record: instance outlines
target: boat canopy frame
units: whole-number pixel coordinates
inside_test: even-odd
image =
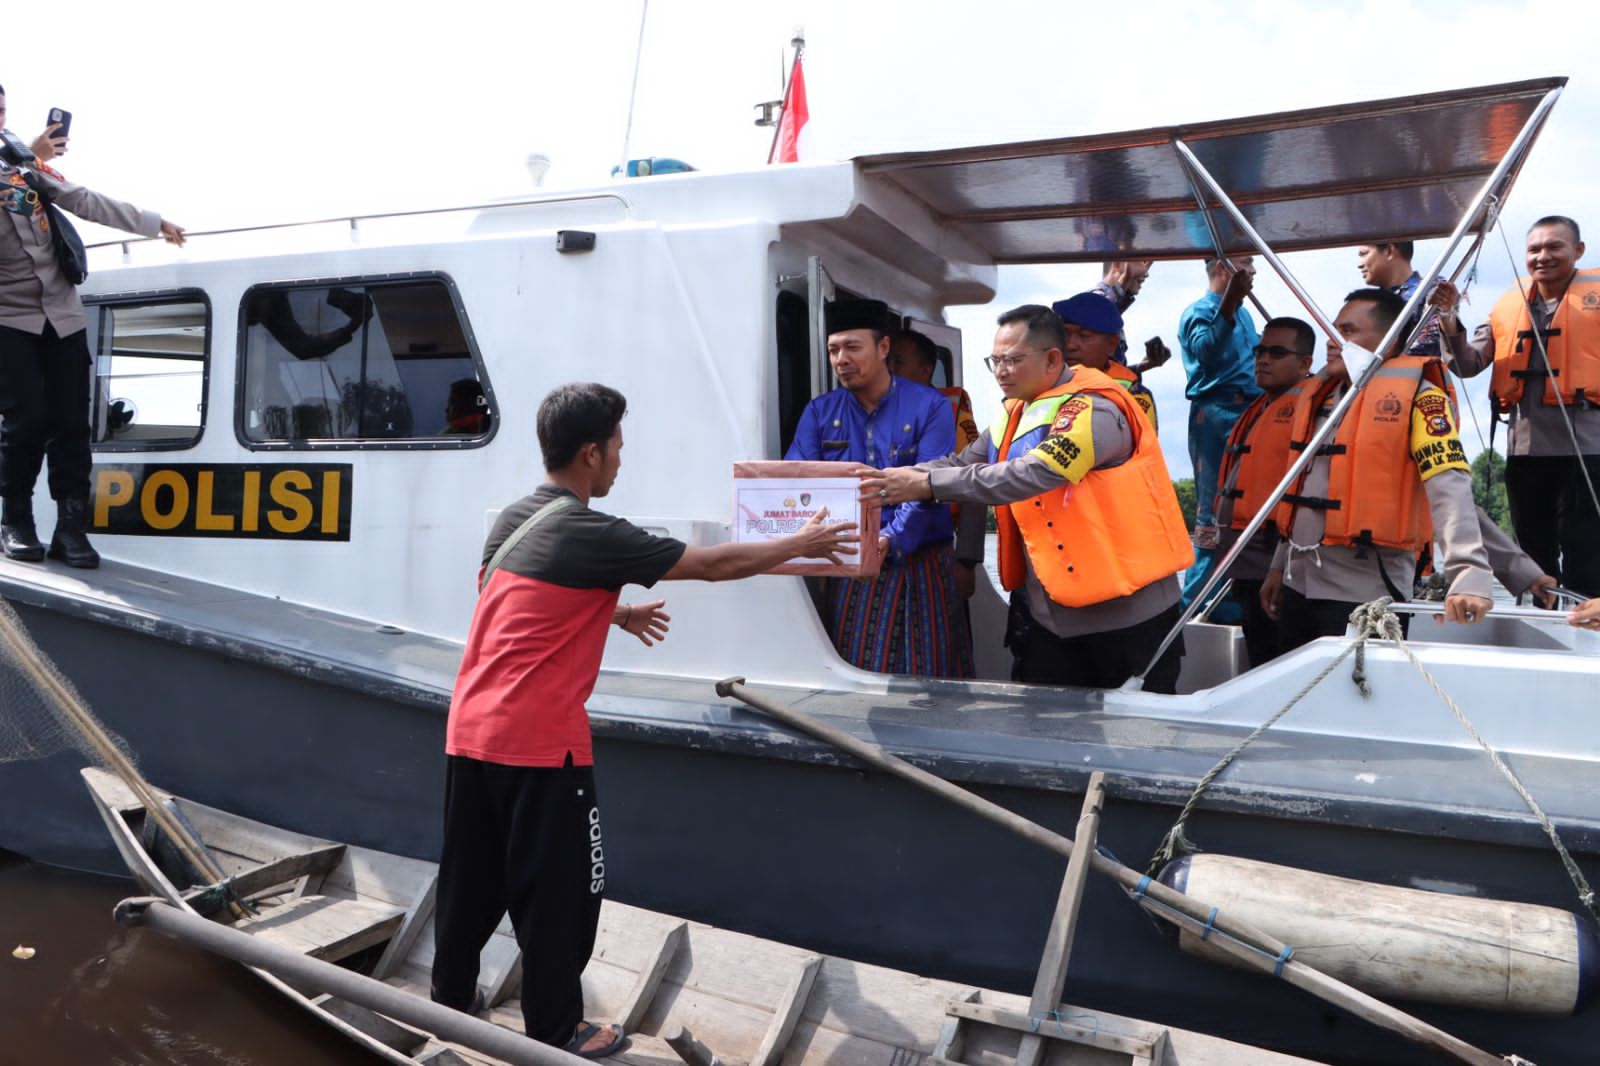
[[[1312,109],[1188,126],[949,151],[867,157],[857,161],[864,171],[895,182],[927,203],[943,223],[957,227],[1002,264],[1060,263],[1130,258],[1219,257],[1232,269],[1230,254],[1261,254],[1328,339],[1341,342],[1352,383],[1169,631],[1151,660],[1125,687],[1136,690],[1191,619],[1203,608],[1238,557],[1336,429],[1383,359],[1341,338],[1333,323],[1277,253],[1449,235],[1446,247],[1434,260],[1376,351],[1393,352],[1409,321],[1415,336],[1434,313],[1420,314],[1428,294],[1469,233],[1486,238],[1568,79],[1549,78],[1357,104]],[[1021,202],[1047,188],[1058,193],[1054,204]],[[1448,275],[1455,283],[1474,257],[1469,251]]]
[[[1556,77],[1224,120],[1115,133],[953,149],[861,156],[854,161],[863,174],[898,186],[927,207],[941,226],[957,230],[1001,265],[1091,262],[1127,258],[1182,259],[1254,251],[1255,244],[1235,216],[1281,252],[1445,236],[1510,149],[1530,118],[1568,79]],[[1202,203],[1180,143],[1239,210],[1218,221]]]
[[[1462,243],[1476,230],[1479,245],[1492,228],[1529,152],[1563,91],[1564,78],[1544,91],[1452,230],[1445,248],[1436,256],[1374,352],[1341,338],[1333,323],[1185,142],[1175,139],[1173,146],[1199,190],[1202,186],[1222,207],[1293,293],[1328,339],[1340,342],[1352,382],[1245,527],[1164,638],[1145,668],[1125,685],[1136,690],[1194,615],[1201,609],[1286,493],[1293,487],[1338,428],[1348,410],[1384,361],[1383,353],[1399,352],[1402,331],[1415,338],[1436,314],[1431,305],[1423,311],[1429,293]],[[1460,258],[1449,278],[1455,284],[1475,257],[1470,253]]]

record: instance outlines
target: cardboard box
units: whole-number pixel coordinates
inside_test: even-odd
[[[793,534],[825,505],[829,512],[828,521],[857,521],[861,538],[858,555],[844,557],[842,563],[796,557],[766,572],[812,576],[874,577],[882,565],[878,545],[880,507],[858,501],[860,479],[848,473],[861,465],[849,462],[749,461],[734,463],[733,540],[739,543],[766,541]]]

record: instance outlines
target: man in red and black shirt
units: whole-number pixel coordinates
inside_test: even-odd
[[[603,838],[596,799],[591,740],[585,704],[596,682],[609,625],[616,624],[649,646],[666,635],[665,600],[619,606],[622,585],[652,586],[660,579],[728,580],[754,575],[794,557],[829,558],[855,553],[853,523],[824,524],[825,510],[791,537],[759,544],[727,544],[701,548],[649,534],[623,519],[589,509],[590,499],[607,495],[619,471],[625,399],[603,384],[577,384],[560,387],[544,399],[538,414],[538,435],[549,479],[536,492],[504,509],[485,545],[480,595],[468,636],[448,718],[444,841],[437,890],[433,999],[465,1011],[482,1007],[475,990],[481,950],[508,909],[523,958],[522,1003],[526,1035],[586,1057],[601,1057],[621,1047],[621,1027],[584,1022],[580,976],[592,951],[605,881]]]

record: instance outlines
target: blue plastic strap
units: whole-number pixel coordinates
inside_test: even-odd
[[[1211,932],[1215,931],[1215,920],[1219,912],[1218,907],[1212,907],[1209,914],[1202,932],[1201,938],[1203,942],[1208,939]]]
[[[1296,950],[1291,946],[1285,945],[1282,951],[1276,958],[1276,964],[1274,970],[1274,977],[1280,976],[1285,965],[1290,959]]]
[[[1132,893],[1134,900],[1143,900],[1146,896],[1146,890],[1153,879],[1148,875],[1143,875]]]

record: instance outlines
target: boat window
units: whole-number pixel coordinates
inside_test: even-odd
[[[807,318],[806,297],[790,291],[780,291],[777,296],[775,315],[778,371],[779,405],[778,410],[780,447],[785,448],[792,439],[804,408],[810,398],[811,384],[810,351]]]
[[[87,301],[88,340],[93,358],[92,430],[95,447],[102,451],[181,449],[193,445],[200,437],[204,422],[210,308],[201,294],[189,293],[125,301],[112,299]]]
[[[469,343],[469,334],[451,286],[444,279],[401,280],[258,287],[246,293],[242,306],[241,436],[247,444],[348,447],[426,440],[437,446],[483,443],[492,433],[494,416],[489,389]]]

